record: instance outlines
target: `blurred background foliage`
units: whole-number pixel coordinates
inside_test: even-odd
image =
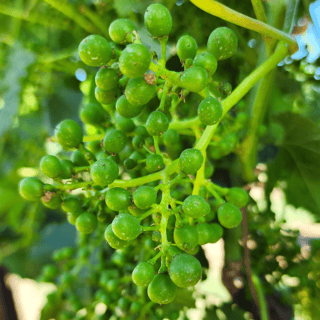
[[[226,25],[236,32],[239,40],[239,50],[231,60],[219,63],[216,81],[229,81],[234,88],[257,65],[261,38],[258,34],[230,24],[204,13],[188,1],[179,0],[152,1],[148,0],[15,0],[10,1],[0,0],[1,29],[0,34],[0,244],[0,263],[8,267],[10,271],[25,277],[35,278],[44,264],[50,262],[51,251],[64,246],[74,244],[76,234],[74,227],[68,224],[62,212],[52,211],[37,203],[28,203],[18,195],[17,186],[22,176],[39,176],[38,165],[40,159],[46,152],[47,140],[52,134],[56,124],[67,117],[79,121],[78,111],[88,76],[93,70],[83,64],[78,57],[77,48],[80,41],[89,34],[99,34],[109,39],[108,26],[116,17],[128,17],[135,22],[143,40],[154,52],[159,52],[159,47],[148,35],[143,26],[143,12],[150,3],[161,2],[171,10],[174,22],[169,41],[170,53],[168,68],[181,71],[180,60],[175,56],[174,45],[181,34],[189,34],[196,38],[201,51],[205,48],[207,39],[212,30],[219,26]],[[316,270],[320,262],[320,246],[318,240],[314,240],[310,255],[313,259],[303,260],[303,265],[293,262],[302,249],[297,244],[297,234],[283,235],[280,224],[274,224],[270,195],[276,187],[285,193],[287,204],[306,209],[316,222],[320,220],[320,98],[320,70],[316,60],[310,63],[305,56],[298,59],[287,58],[278,70],[265,122],[266,131],[259,146],[259,162],[266,164],[268,178],[264,187],[267,204],[263,210],[252,207],[251,211],[256,213],[250,225],[250,232],[258,247],[252,254],[253,264],[256,273],[260,275],[270,274],[272,278],[268,283],[267,294],[271,294],[275,287],[285,292],[284,296],[293,304],[303,301],[303,308],[309,312],[311,319],[317,319],[313,315],[318,313],[316,297],[320,294],[320,273]],[[300,278],[300,284],[294,287],[284,284],[282,277],[284,270],[276,259],[266,263],[265,257],[272,255],[283,256],[290,265],[289,276]],[[254,18],[251,0],[228,0],[222,2],[231,8]],[[239,164],[232,155],[216,164],[217,168],[231,172],[239,172]],[[315,1],[304,0],[300,2],[297,18],[309,17],[309,5]],[[239,103],[235,110],[245,110],[248,103],[248,97]],[[223,313],[237,312],[240,320],[244,312],[230,308]],[[208,312],[208,318],[213,319],[216,310]],[[273,249],[280,243],[280,249]],[[273,6],[271,1],[266,6]]]

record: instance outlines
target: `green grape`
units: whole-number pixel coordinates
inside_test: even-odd
[[[226,82],[224,83],[223,84],[220,89],[223,94],[226,95],[230,95],[232,91],[232,87],[230,83]]]
[[[141,232],[141,228],[139,220],[135,217],[130,214],[126,213],[121,213],[115,217],[112,223],[112,228],[114,233],[119,239],[129,241],[127,240],[132,240],[138,237]]]
[[[113,249],[122,249],[127,247],[130,243],[130,241],[128,241],[122,240],[115,235],[112,228],[112,227],[111,223],[106,229],[104,235],[107,242]]]
[[[43,173],[47,176],[51,178],[56,178],[60,176],[62,172],[62,170],[60,162],[58,158],[52,155],[47,155],[43,157],[42,158],[40,162],[40,168]]]
[[[103,66],[111,59],[112,53],[111,47],[108,41],[104,38],[98,35],[91,35],[82,40],[78,49],[79,55],[82,61],[86,64],[90,66],[96,67]]]
[[[241,223],[242,219],[242,214],[238,207],[230,203],[223,203],[218,209],[218,218],[219,222],[223,227],[228,228],[233,228],[237,226]]]
[[[183,227],[174,229],[174,240],[176,244],[179,248],[188,252],[194,248],[198,245],[198,236],[197,232],[195,228],[189,225],[184,225]]]
[[[223,60],[229,58],[234,55],[237,50],[238,42],[237,38],[233,31],[226,27],[219,27],[213,31],[210,35],[208,39],[207,47],[209,52],[215,56],[217,60]]]
[[[163,141],[164,145],[168,148],[172,148],[173,147],[178,143],[179,143],[179,135],[177,131],[173,129],[168,129],[162,136]]]
[[[169,121],[167,117],[163,112],[159,111],[153,111],[149,116],[146,123],[146,128],[148,132],[151,136],[159,136],[166,132],[169,126]]]
[[[116,125],[118,129],[126,133],[130,133],[134,131],[135,127],[135,126],[134,122],[130,119],[124,117],[117,113],[115,115]]]
[[[124,253],[120,252],[116,252],[118,251],[114,252],[111,258],[111,262],[116,265],[120,267],[123,267],[125,265],[126,261],[126,257]]]
[[[148,137],[149,135],[146,128],[145,127],[145,126],[140,125],[136,127],[135,130],[135,134],[143,137],[144,138]]]
[[[134,269],[132,273],[132,279],[133,281],[136,285],[144,287],[144,286],[148,286],[154,277],[155,276],[155,272],[154,268],[152,264],[148,262],[140,262]]]
[[[249,198],[248,194],[244,189],[235,187],[230,189],[228,194],[226,196],[226,200],[239,208],[245,207],[248,203],[249,202]]]
[[[213,97],[207,97],[206,99],[202,100],[200,104],[199,103],[198,112],[199,120],[205,125],[212,125],[216,124],[221,120],[223,113],[223,107],[220,101],[217,99]]]
[[[213,230],[208,223],[200,223],[196,225],[196,229],[198,234],[199,242],[198,240],[199,245],[203,245],[209,243],[212,236],[214,236],[214,232]]]
[[[144,16],[144,23],[147,29],[151,34],[154,37],[160,37],[167,36],[170,32],[172,28],[172,18],[169,10],[164,6],[161,4],[157,3],[155,4],[151,4],[146,10]]]
[[[132,205],[127,208],[130,214],[131,214],[136,217],[137,217],[146,212],[146,210],[142,209],[139,208],[133,205]]]
[[[76,221],[76,226],[77,230],[83,233],[87,233],[88,234],[93,232],[96,228],[98,223],[97,219],[95,215],[89,212],[85,212],[80,215],[79,216]]]
[[[72,178],[73,172],[73,164],[70,160],[64,159],[62,160],[60,160],[61,170],[61,178],[64,179],[68,179]]]
[[[134,315],[135,314],[139,314],[143,305],[142,304],[142,303],[135,301],[131,303],[130,307],[129,312]]]
[[[151,301],[152,301],[159,304],[166,304],[170,303],[174,300],[176,296],[177,288],[175,284],[173,283],[168,274],[161,273],[156,275],[155,275],[148,287],[148,295]]]
[[[156,203],[157,193],[154,188],[153,188],[149,186],[140,186],[133,194],[133,200],[136,206],[141,209],[145,209],[150,208],[152,204]]]
[[[87,160],[85,156],[81,151],[77,150],[76,150],[72,153],[71,158],[71,160],[74,166],[80,167],[85,166],[89,166],[89,162]]]
[[[155,242],[160,242],[162,237],[161,238],[161,233],[158,231],[154,231],[152,234],[152,240]]]
[[[148,103],[154,96],[156,94],[157,88],[155,85],[151,85],[146,82],[144,78],[145,77],[140,77],[136,78],[130,79],[126,87],[125,92],[125,96],[129,103],[132,105],[137,107],[142,106]]]
[[[200,67],[195,66],[193,67],[188,69],[184,71],[181,77],[181,86],[189,91],[194,92],[199,92],[203,90],[204,90],[207,85],[207,75],[206,70]]]
[[[143,76],[148,69],[151,61],[151,55],[148,49],[143,44],[135,43],[136,44],[131,44],[126,47],[122,52],[119,59],[119,67],[121,72],[126,76],[130,78],[134,78]]]
[[[41,202],[42,202],[44,206],[53,210],[55,210],[59,208],[61,204],[61,197],[55,193],[46,193],[44,197],[41,198]],[[49,196],[45,196],[48,194],[50,194]]]
[[[82,141],[83,137],[82,129],[81,128],[75,121],[68,119],[69,120],[64,120],[58,124],[58,125],[55,129],[55,135],[59,144],[64,148],[66,149],[70,149],[78,147]]]
[[[143,111],[144,107],[143,105],[141,106],[135,106],[129,103],[125,96],[123,94],[117,101],[116,105],[116,109],[118,113],[122,116],[126,118],[132,118],[136,117]]]
[[[104,109],[99,104],[95,103],[89,103],[85,105],[80,109],[80,117],[82,121],[86,124],[94,125],[94,126],[98,125],[102,125],[106,120],[108,115]]]
[[[132,144],[133,148],[138,149],[138,150],[142,148],[144,143],[144,141],[143,137],[139,136],[135,136],[132,140]]]
[[[60,258],[55,260],[67,260],[72,258],[75,253],[75,249],[72,247],[65,247],[60,249],[56,252],[58,255],[59,257]]]
[[[214,166],[209,160],[206,160],[205,165],[205,179],[207,179],[211,178],[214,172],[215,167]]]
[[[196,55],[193,62],[193,65],[199,67],[203,68],[207,73],[209,77],[213,77],[211,76],[216,72],[217,68],[217,61],[215,57],[209,52],[201,52]]]
[[[75,225],[76,225],[77,218],[84,212],[80,211],[76,211],[74,212],[67,212],[67,219],[70,224]]]
[[[188,254],[181,254],[174,257],[170,265],[169,271],[169,275],[174,284],[180,287],[185,288],[191,286],[193,286],[197,284],[201,278],[202,274],[202,270],[200,262],[194,257]]]
[[[181,61],[182,60],[183,61],[187,59],[192,59],[195,57],[198,48],[196,40],[192,37],[188,35],[183,35],[185,36],[180,37],[177,43],[177,54]]]
[[[42,197],[44,193],[43,184],[38,178],[32,177],[27,177],[22,179],[19,183],[19,192],[21,196],[25,199],[29,201],[38,201]]]
[[[73,196],[69,196],[65,198],[61,204],[61,206],[62,210],[69,213],[70,212],[80,212],[82,209],[80,201],[77,197]]]
[[[163,168],[164,164],[163,157],[157,154],[151,154],[147,156],[146,161],[146,168],[150,171],[152,172],[157,171]]]
[[[121,93],[119,87],[115,87],[115,88],[109,90],[105,90],[101,89],[98,87],[96,87],[95,90],[95,97],[98,102],[104,105],[109,105],[113,103],[117,100]]]
[[[209,243],[215,243],[222,238],[223,234],[223,229],[220,225],[216,223],[211,223],[213,224],[209,224],[210,227],[213,231],[210,238]]]
[[[125,160],[123,164],[126,169],[130,170],[134,169],[137,165],[137,161],[134,159],[129,158]]]
[[[109,159],[103,159],[96,161],[91,167],[90,171],[90,175],[94,183],[101,186],[105,186],[110,184],[118,177],[119,173],[119,169],[116,163],[113,161]]]
[[[248,121],[248,116],[246,112],[239,112],[236,117],[236,122],[237,122],[242,126],[244,126]]]
[[[86,149],[93,153],[97,153],[101,151],[101,141],[97,140],[98,141],[91,141],[86,144]]]
[[[260,125],[258,128],[258,135],[259,137],[263,137],[267,135],[268,131],[268,130],[267,126],[263,125]]]
[[[104,90],[110,90],[115,88],[118,87],[119,80],[119,76],[116,70],[111,68],[103,67],[102,67],[97,73],[95,77],[95,82],[97,87]]]
[[[182,208],[183,211],[186,216],[194,218],[198,218],[207,215],[210,211],[210,206],[208,202],[202,197],[198,195],[190,195],[185,199],[183,203]]]
[[[45,265],[42,269],[42,274],[45,281],[46,282],[52,280],[59,274],[59,270],[58,269],[55,265],[49,264],[50,265]]]
[[[123,44],[128,42],[132,42],[133,36],[132,38],[133,33],[136,29],[134,24],[131,20],[127,19],[116,19],[110,24],[109,29],[109,33],[110,37],[115,43],[119,44]]]
[[[115,188],[110,189],[106,192],[105,199],[106,203],[108,207],[112,210],[117,211],[123,210],[129,206],[131,202],[131,194],[126,190],[122,188],[117,187]]]
[[[187,174],[194,174],[199,170],[203,163],[203,156],[200,150],[196,149],[190,149],[185,149],[181,154],[179,159],[180,167],[183,172]]]
[[[110,128],[106,133],[104,138],[103,141],[103,146],[106,151],[110,153],[118,153],[123,150],[127,143],[127,139],[126,135],[123,131],[114,129],[115,128]]]

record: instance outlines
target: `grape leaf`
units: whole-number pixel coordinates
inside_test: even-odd
[[[17,43],[12,47],[9,55],[6,70],[5,68],[4,78],[1,84],[1,88],[3,88],[6,90],[4,96],[3,95],[4,104],[0,110],[0,135],[2,135],[6,130],[10,128],[12,121],[14,116],[18,114],[18,110],[23,86],[21,82],[23,78],[27,77],[27,69],[31,64],[35,62],[35,55],[31,52],[24,49],[21,44]]]
[[[287,201],[297,207],[303,207],[315,214],[320,215],[320,149],[320,129],[316,123],[298,114],[287,112],[279,115],[275,118],[283,127],[285,131],[285,135],[281,146],[281,150],[277,157],[276,161],[273,166],[269,167],[270,171],[270,182],[273,183],[278,179],[284,179],[287,184],[285,191],[287,197]]]

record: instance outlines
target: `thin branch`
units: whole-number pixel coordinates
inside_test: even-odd
[[[240,26],[250,30],[255,31],[261,34],[275,39],[282,40],[289,44],[289,50],[293,53],[298,50],[298,46],[295,40],[289,35],[265,23],[252,18],[233,10],[226,6],[213,0],[190,0],[192,3],[204,11],[214,16],[216,16],[224,20]]]
[[[248,236],[249,230],[248,232],[247,215],[246,208],[242,208],[241,210],[242,214],[242,239],[244,251],[244,258],[243,260],[245,268],[247,280],[248,282],[250,293],[252,297],[257,308],[259,309],[259,298],[252,280],[252,272],[250,258],[250,252],[248,246],[247,247]]]

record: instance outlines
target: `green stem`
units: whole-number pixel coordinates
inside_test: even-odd
[[[258,296],[261,320],[269,320],[268,308],[266,298],[265,300],[265,296],[263,286],[259,278],[256,274],[252,272],[252,281],[253,283]]]
[[[229,189],[228,188],[224,188],[217,185],[211,182],[209,182],[205,185],[209,185],[212,188],[219,192],[220,194],[224,196],[228,194],[229,193]]]
[[[165,111],[164,110],[165,104],[167,97],[170,87],[168,83],[169,82],[166,82],[163,89],[161,99],[160,105],[158,109],[159,110]]]
[[[256,16],[258,20],[260,20],[262,22],[267,23],[267,19],[262,2],[261,0],[251,0],[252,5]]]
[[[203,184],[205,178],[204,176],[205,170],[206,152],[204,151],[202,152],[203,156],[203,163],[201,167],[197,172],[196,178],[195,180],[193,189],[192,194],[195,195],[199,195],[201,187]]]
[[[288,48],[284,42],[280,42],[275,52],[272,56],[245,78],[242,82],[232,93],[229,97],[222,102],[223,108],[223,114],[225,115],[235,104],[241,100],[258,81],[269,73],[273,69],[277,66],[277,64],[281,61],[287,56],[288,52]],[[207,126],[200,139],[195,147],[201,151],[206,149],[211,140],[216,128],[217,128],[218,124],[211,126]]]
[[[179,159],[178,159],[174,161],[170,164],[170,165],[161,171],[149,175],[144,177],[137,178],[130,180],[116,180],[111,184],[109,186],[110,188],[117,187],[127,188],[130,187],[134,187],[158,180],[163,180],[167,174],[169,176],[174,173],[179,171]]]
[[[28,12],[16,9],[17,8],[10,7],[0,4],[0,14],[10,16],[14,18],[19,19],[46,26],[64,30],[68,30],[69,28],[69,23],[68,23],[64,21],[55,21],[53,22],[46,19],[44,19],[37,14],[28,13]]]
[[[275,75],[276,70],[272,70],[274,71],[269,73],[260,83],[253,102],[253,108],[251,114],[251,116],[248,133],[246,137],[241,144],[241,146],[239,154],[243,169],[242,173],[243,177],[246,181],[252,181],[256,178],[253,172],[253,168],[255,167],[256,163],[257,155],[258,135],[258,130],[261,123],[263,122],[268,104],[269,99],[268,99]]]
[[[161,250],[160,252],[156,253],[158,254],[151,259],[147,261],[150,263],[153,264],[155,264],[155,263],[162,254]]]
[[[143,226],[141,227],[143,231],[144,232],[153,231],[157,231],[158,229],[158,227],[154,226]]]
[[[166,66],[166,45],[168,40],[168,36],[164,36],[166,37],[163,37],[159,39],[161,47],[161,57],[159,61],[159,64],[160,68],[165,68]]]
[[[251,0],[254,11],[257,18],[259,20],[264,23],[267,23],[267,17],[262,3],[261,0]],[[266,46],[268,52],[268,56],[270,56],[272,52],[273,42],[274,44],[274,39],[270,39],[270,38],[264,35],[262,36]]]
[[[61,0],[43,0],[47,3],[56,9],[75,22],[82,28],[88,32],[91,33],[96,33],[97,31],[96,27],[81,14],[76,7],[69,3],[65,1]]]
[[[110,21],[101,20],[103,19],[97,14],[91,10],[85,5],[82,5],[81,8],[82,13],[99,29],[108,40],[110,39],[108,27],[110,23]]]
[[[86,181],[84,182],[80,182],[68,184],[58,184],[50,185],[50,187],[54,189],[65,190],[73,190],[81,188],[83,188],[90,185],[94,185],[94,182],[92,181]]]
[[[75,48],[68,48],[70,49],[63,50],[55,53],[43,55],[38,58],[38,62],[43,63],[52,63],[61,60],[69,58],[72,56],[75,56],[77,52],[77,49]]]
[[[75,174],[81,172],[85,171],[89,171],[90,170],[90,166],[86,166],[82,167],[75,167],[74,166],[73,171]]]
[[[156,212],[159,208],[157,205],[156,207],[155,207],[150,210],[149,210],[141,215],[137,218],[140,222],[141,221],[151,215]]]
[[[252,18],[233,10],[222,4],[212,0],[200,0],[202,1],[195,0],[191,0],[191,2],[204,11],[210,14],[218,17],[222,19],[243,27],[250,30],[255,31],[264,35],[280,40],[284,41],[289,44],[290,48],[290,52],[293,53],[298,50],[298,46],[295,40],[289,35],[265,23]]]
[[[212,183],[208,183],[207,185],[206,183],[206,187],[209,192],[218,200],[219,200],[219,201],[221,204],[225,202],[219,194],[215,189],[216,188],[214,188]]]
[[[154,141],[154,145],[156,153],[156,154],[161,155],[162,155],[162,154],[159,148],[159,137],[157,136],[155,136],[153,137]]]
[[[172,129],[178,130],[181,129],[187,129],[200,124],[200,121],[198,117],[195,117],[195,118],[179,121],[177,121],[170,123],[169,128]]]

